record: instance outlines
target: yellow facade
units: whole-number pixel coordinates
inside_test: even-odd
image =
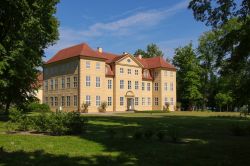
[[[82,103],[91,102],[87,112],[98,112],[98,108],[100,107],[100,103],[104,101],[108,103],[107,112],[121,112],[129,110],[136,110],[140,111],[151,110],[162,110],[165,102],[170,102],[170,110],[173,111],[176,103],[176,72],[173,70],[169,70],[165,68],[158,68],[150,70],[152,76],[153,74],[155,79],[151,80],[143,79],[142,75],[145,70],[143,66],[136,58],[128,54],[120,59],[111,64],[114,72],[114,76],[107,76],[106,69],[106,62],[101,59],[90,57],[80,57],[68,59],[54,63],[48,64],[44,66],[44,78],[43,87],[44,91],[43,96],[43,102],[48,103],[53,111],[62,109],[64,111],[68,111],[81,110]],[[77,77],[77,87],[75,82]]]

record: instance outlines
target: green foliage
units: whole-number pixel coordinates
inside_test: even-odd
[[[229,93],[218,93],[215,95],[215,99],[218,106],[219,104],[220,110],[221,112],[221,107],[226,105],[232,102],[232,98]]]
[[[49,106],[46,104],[42,104],[35,102],[31,102],[33,103],[29,103],[26,108],[27,110],[27,112],[49,112],[50,110]]]
[[[173,59],[173,63],[177,68],[177,92],[179,100],[186,108],[191,109],[202,97],[200,90],[201,84],[200,79],[201,81],[200,75],[201,67],[200,69],[199,61],[192,47],[192,46],[191,42],[190,44],[184,47],[177,48],[175,51],[175,55]]]
[[[38,116],[32,117],[33,123],[32,122],[32,127],[35,131],[40,132],[46,132],[48,131],[50,126],[49,122],[50,118],[49,120],[49,115],[48,115],[45,113],[40,113]]]
[[[53,44],[58,38],[58,22],[55,16],[57,0],[33,1],[24,0],[20,1],[6,0],[1,0],[0,5],[0,47],[0,104],[4,106],[6,113],[11,105],[22,106],[28,101],[32,100],[34,97],[34,92],[39,87],[35,86],[37,82],[37,78],[38,68],[42,66],[42,58],[44,54],[44,49]]]
[[[164,54],[156,44],[152,43],[152,44],[147,45],[147,47],[146,51],[145,51],[141,49],[136,50],[134,54],[135,55],[142,55],[143,58],[147,58],[159,56],[164,56]]]
[[[241,107],[239,111],[240,112],[240,116],[248,117],[246,116],[249,114],[248,109],[249,108],[245,105]]]

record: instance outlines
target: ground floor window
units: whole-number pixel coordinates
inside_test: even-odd
[[[139,103],[139,98],[137,97],[135,97],[135,105],[138,105]]]
[[[111,106],[112,104],[112,97],[108,97],[108,106]]]
[[[55,98],[51,97],[50,98],[51,106],[55,105],[54,104],[54,100],[53,99]]]
[[[167,105],[168,103],[168,98],[166,96],[164,99],[164,104]]]
[[[124,104],[124,97],[120,97],[120,106],[123,106]]]
[[[158,97],[155,97],[154,103],[155,105],[159,105]]]
[[[100,102],[101,104],[100,100],[100,96],[96,96],[96,106],[100,106]]]
[[[86,102],[85,100],[86,104],[91,105],[91,99],[90,95],[86,95]]]
[[[58,106],[58,97],[55,97],[55,106]]]
[[[77,99],[77,95],[74,95],[74,106],[77,106],[78,104],[77,100],[78,101]]]
[[[174,101],[172,97],[171,100],[170,104],[173,105],[174,103]]]
[[[142,104],[144,107],[145,103],[145,99],[146,98],[142,97]]]
[[[66,105],[69,106],[70,106],[70,96],[67,96],[66,99]]]
[[[151,99],[152,98],[148,97],[148,104],[150,107],[151,103]]]
[[[61,106],[64,106],[65,104],[65,97],[63,95],[61,98]]]

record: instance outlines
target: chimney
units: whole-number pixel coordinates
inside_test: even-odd
[[[140,59],[142,59],[142,55],[140,54],[136,56]]]
[[[101,53],[103,52],[103,49],[101,47],[97,47],[98,52]]]

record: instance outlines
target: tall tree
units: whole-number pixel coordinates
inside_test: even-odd
[[[55,16],[57,0],[42,0],[44,1],[26,0],[19,1],[13,0],[1,0],[0,3],[0,72],[0,103],[7,111],[11,104],[15,104],[20,106],[30,98],[31,98],[34,91],[34,84],[36,83],[36,79],[38,68],[42,66],[42,57],[44,54],[44,49],[54,43],[58,38],[58,22]]]
[[[202,95],[200,91],[201,84],[200,79],[201,81],[200,74],[201,69],[200,67],[198,59],[194,51],[191,42],[189,45],[175,49],[175,55],[173,58],[173,62],[174,64],[177,68],[177,90],[178,100],[181,102],[185,109],[192,110],[193,110],[194,106],[196,106],[202,97]]]
[[[144,59],[145,58],[148,58],[158,56],[164,56],[164,54],[156,44],[152,43],[152,44],[147,45],[147,47],[146,51],[145,51],[141,49],[136,50],[134,54],[135,55],[142,55]]]

